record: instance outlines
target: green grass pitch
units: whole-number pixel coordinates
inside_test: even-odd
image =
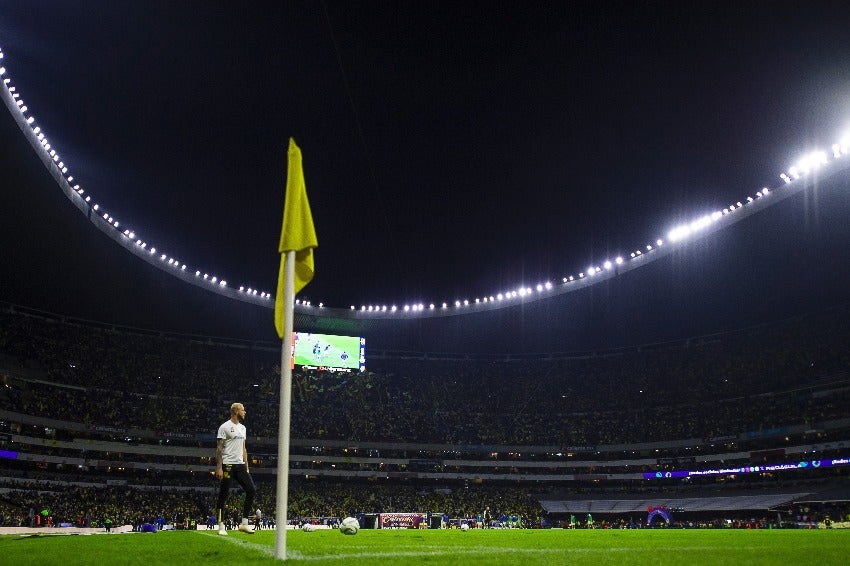
[[[522,566],[559,564],[624,565],[632,564],[735,565],[754,565],[847,564],[850,553],[850,530],[671,530],[622,531],[517,530],[513,531],[489,530],[464,532],[456,530],[401,531],[361,530],[356,536],[345,536],[334,530],[312,532],[288,531],[287,536],[287,563],[332,564],[408,565],[413,564],[470,565],[517,564]],[[4,564],[25,565],[173,565],[224,564],[241,566],[280,563],[274,556],[274,531],[261,531],[251,536],[232,531],[228,537],[221,537],[213,531],[175,531],[171,532],[73,536],[46,535],[36,536],[9,535],[0,537],[0,556]]]

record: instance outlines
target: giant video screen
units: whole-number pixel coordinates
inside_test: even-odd
[[[307,368],[313,368],[354,372],[365,372],[365,339],[357,337],[311,333],[293,332],[293,364]]]

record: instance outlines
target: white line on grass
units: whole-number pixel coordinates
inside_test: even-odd
[[[229,537],[224,537],[217,534],[217,531],[213,531],[208,533],[203,531],[195,531],[199,534],[212,537],[222,541],[227,542],[252,549],[272,558],[276,558],[276,554],[274,548],[269,546],[250,542],[242,539]],[[287,551],[286,555],[288,559],[301,559],[303,555],[299,552],[293,551]]]

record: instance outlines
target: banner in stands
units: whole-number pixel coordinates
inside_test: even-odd
[[[669,478],[678,478],[696,476],[728,475],[771,472],[789,470],[812,469],[845,466],[850,465],[850,458],[840,458],[836,459],[829,459],[751,466],[702,470],[686,470],[647,472],[643,474],[644,479]]]
[[[422,525],[426,525],[426,515],[422,513],[382,513],[378,515],[377,528],[384,529],[413,529],[418,528]]]

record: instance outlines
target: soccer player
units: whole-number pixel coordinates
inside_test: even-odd
[[[251,534],[255,531],[249,521],[252,511],[256,489],[249,472],[246,445],[246,428],[242,423],[246,415],[245,407],[239,402],[232,404],[230,409],[231,417],[218,428],[216,454],[216,467],[215,476],[221,481],[217,504],[218,531],[219,535],[228,535],[223,520],[223,512],[230,488],[231,480],[235,479],[243,488],[245,492],[245,498],[241,523],[238,528],[239,531]]]

